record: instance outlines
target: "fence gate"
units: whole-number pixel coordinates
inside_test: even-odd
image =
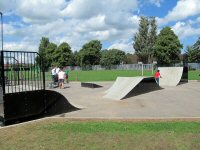
[[[21,118],[25,118],[34,116],[43,113],[45,106],[44,94],[45,88],[45,77],[41,60],[40,56],[36,52],[14,51],[1,51],[1,61],[0,66],[1,66],[0,70],[1,76],[0,81],[1,79],[0,90],[0,115],[2,119],[6,122],[15,121]]]
[[[14,51],[1,51],[0,56],[0,75],[1,73],[0,82],[0,124],[7,125],[15,123],[34,119],[57,114],[64,113],[72,111],[79,110],[79,109],[71,105],[65,97],[59,93],[54,91],[49,90],[45,90],[45,73],[43,67],[42,59],[37,52]]]

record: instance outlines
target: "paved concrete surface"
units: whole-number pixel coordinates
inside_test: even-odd
[[[96,119],[105,118],[130,119],[134,119],[141,118],[139,119],[150,118],[181,118],[200,117],[200,82],[197,81],[193,82],[190,81],[189,83],[179,85],[175,87],[165,87],[159,90],[131,97],[118,101],[103,98],[105,91],[109,89],[112,86],[113,82],[93,82],[104,87],[99,88],[91,88],[81,87],[81,83],[77,82],[72,82],[68,84],[65,84],[66,89],[52,89],[64,95],[68,100],[72,104],[83,109],[65,114],[56,115],[59,117],[76,118],[98,118]]]

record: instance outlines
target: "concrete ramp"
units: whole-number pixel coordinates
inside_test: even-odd
[[[162,77],[161,79],[160,77],[159,86],[163,87],[161,86],[177,86],[179,83],[181,79],[183,72],[183,67],[160,67],[158,68],[160,71],[160,73]]]
[[[111,91],[112,93],[112,90],[115,90],[117,86],[119,88],[120,88],[119,85],[123,84],[124,81],[128,81],[133,80],[133,77],[117,77],[116,81],[114,83],[109,89],[105,91],[105,93],[109,93]],[[139,80],[141,80],[139,76],[138,79]]]
[[[105,98],[117,100],[120,100],[124,98],[128,95],[130,95],[130,92],[134,90],[136,95],[140,92],[140,91],[145,92],[147,91],[143,89],[156,89],[153,87],[159,87],[156,83],[153,77],[144,77],[138,76],[140,77],[119,77],[117,78],[115,83],[106,91],[107,94],[103,97]],[[145,83],[143,82],[148,83],[144,86],[140,86],[141,83]],[[148,82],[153,82],[153,85]]]

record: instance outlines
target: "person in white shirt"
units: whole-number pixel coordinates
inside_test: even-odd
[[[51,71],[52,76],[52,80],[55,86],[56,82],[58,82],[58,74],[60,70],[57,66],[56,64],[55,66]]]
[[[58,75],[59,85],[59,87],[63,89],[64,87],[65,71],[64,73],[63,68],[59,71]]]

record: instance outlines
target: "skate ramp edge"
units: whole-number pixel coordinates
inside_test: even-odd
[[[69,101],[61,94],[57,92],[48,90],[39,90],[37,91],[29,91],[17,93],[10,93],[5,95],[4,98],[4,124],[7,125],[23,122],[37,119],[42,118],[47,116],[51,116],[55,115],[69,112],[79,110],[81,110],[69,103]]]
[[[107,90],[107,94],[103,97],[106,98],[116,100],[121,100],[121,99],[136,95],[145,93],[146,92],[157,89],[161,89],[160,88],[156,83],[154,77],[144,77],[138,76],[140,77],[119,77],[117,78],[115,83],[111,86],[111,88]]]
[[[70,103],[65,97],[66,96],[64,96],[58,92],[50,90],[45,90],[46,96],[46,110],[45,115],[49,116],[65,113],[73,111],[79,110],[82,109]]]
[[[160,78],[159,84],[161,87],[164,86],[177,86],[181,80],[181,78],[183,74],[183,67],[161,67],[157,68],[160,70],[160,75],[161,73],[162,78]]]

